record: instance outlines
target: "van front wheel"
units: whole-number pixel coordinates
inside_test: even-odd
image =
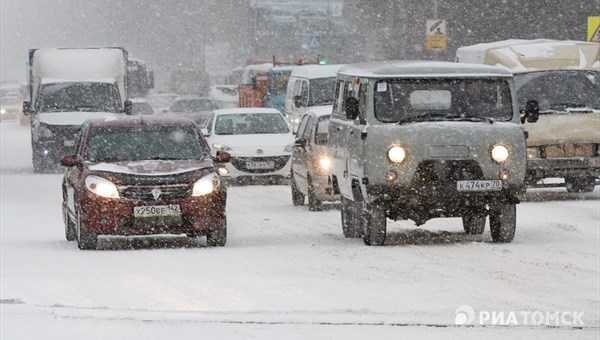
[[[387,219],[383,207],[376,203],[369,204],[365,204],[365,208],[362,215],[364,228],[363,241],[366,245],[373,246],[380,246],[384,244],[386,236]]]
[[[493,241],[500,243],[510,243],[514,238],[516,227],[516,204],[499,204],[499,205],[492,207],[489,215],[490,221],[490,229]]]
[[[349,238],[357,238],[361,236],[360,220],[359,217],[360,206],[354,202],[342,196],[341,199],[341,218],[343,233],[344,237]]]

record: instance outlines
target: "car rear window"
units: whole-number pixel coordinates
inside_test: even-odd
[[[258,134],[282,134],[289,133],[289,128],[284,118],[279,113],[250,113],[244,114],[229,114],[216,116],[215,127],[215,133],[218,135],[235,135]]]
[[[194,128],[190,126],[136,126],[134,127],[100,127],[91,129],[85,159],[92,162],[107,162],[149,160],[172,160],[201,159],[207,156],[207,149]]]

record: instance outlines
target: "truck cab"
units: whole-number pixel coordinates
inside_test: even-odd
[[[362,237],[366,245],[383,245],[386,238],[387,219],[397,220],[412,219],[418,226],[435,217],[461,217],[465,232],[469,234],[483,234],[488,215],[492,239],[496,242],[511,242],[515,236],[517,196],[524,192],[526,138],[520,119],[511,72],[491,66],[419,61],[387,61],[351,65],[341,68],[337,75],[332,117],[330,121],[328,145],[333,158],[332,179],[334,190],[341,194],[341,218],[344,237]]]
[[[537,40],[508,40],[462,47],[457,50],[456,58],[458,62],[475,63],[500,66],[513,73],[519,109],[524,112],[528,101],[537,100],[540,109],[539,119],[535,122],[524,121],[524,127],[528,131],[527,168],[526,183],[531,187],[565,186],[569,192],[589,192],[593,191],[600,173],[599,145],[600,141],[600,45],[596,43],[539,39]],[[564,179],[563,183],[554,179]]]

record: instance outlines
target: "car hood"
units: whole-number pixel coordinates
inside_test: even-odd
[[[266,156],[278,156],[284,154],[288,154],[283,150],[288,146],[294,143],[294,136],[291,133],[287,134],[266,134],[244,135],[213,135],[210,141],[211,146],[214,150],[213,144],[222,144],[232,149],[227,151],[233,156],[254,156],[258,154]],[[261,152],[257,152],[260,148]]]
[[[136,175],[155,176],[161,176],[179,174],[198,170],[213,167],[212,161],[206,160],[142,160],[140,161],[133,161],[92,163],[88,165],[90,172],[108,172],[112,173]]]
[[[117,119],[125,115],[120,113],[104,112],[86,112],[76,111],[74,112],[40,112],[38,115],[40,123],[44,123],[50,125],[80,125],[89,119],[94,119],[103,118],[107,120],[112,120]]]

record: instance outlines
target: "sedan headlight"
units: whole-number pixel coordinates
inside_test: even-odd
[[[286,147],[284,150],[284,152],[289,153],[293,152],[294,144],[291,144],[287,146]]]
[[[192,196],[203,196],[211,193],[217,190],[221,183],[221,178],[215,173],[210,173],[200,179],[194,183],[193,189]]]
[[[99,196],[110,198],[120,198],[119,193],[117,188],[115,184],[108,180],[104,178],[92,175],[86,177],[85,182],[86,188],[91,192]]]
[[[232,151],[232,148],[226,145],[215,143],[214,145],[213,143],[213,148],[217,151],[225,151],[227,152]]]
[[[43,125],[40,125],[37,130],[38,136],[44,138],[51,138],[53,135],[52,131],[50,129]]]
[[[390,161],[396,163],[400,163],[405,160],[406,156],[406,151],[403,147],[399,146],[392,146],[388,151],[388,157]]]
[[[503,145],[499,144],[497,144],[492,147],[491,152],[491,158],[495,161],[499,163],[503,163],[504,162],[508,159],[509,155],[509,151],[507,147]]]

